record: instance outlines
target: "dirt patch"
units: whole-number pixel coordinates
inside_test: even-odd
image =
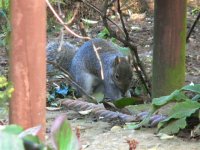
[[[80,128],[81,142],[82,145],[84,149],[85,150],[128,150],[129,146],[126,141],[132,139],[136,140],[139,144],[137,146],[137,150],[171,150],[169,149],[181,150],[185,149],[192,150],[198,150],[200,146],[200,145],[199,141],[193,140],[188,140],[175,137],[171,139],[166,140],[162,140],[158,137],[155,136],[156,129],[154,128],[145,128],[138,130],[131,130],[123,129],[122,127],[116,126],[113,127],[110,123],[101,121],[95,122],[97,121],[92,121],[90,117],[86,116],[81,116],[76,112],[67,110],[64,110],[60,111],[48,111],[47,114],[47,119],[48,127],[49,127],[56,116],[60,115],[61,114],[66,114],[69,118],[73,119],[70,121],[73,128],[78,127]]]

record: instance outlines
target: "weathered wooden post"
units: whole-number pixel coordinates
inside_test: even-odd
[[[157,97],[167,95],[171,92],[180,87],[184,85],[185,79],[185,57],[186,35],[186,0],[155,0],[154,34],[154,38],[153,61],[153,89],[152,93],[153,97]]]
[[[33,127],[38,125],[42,125],[42,129],[39,135],[41,139],[44,139],[45,131],[45,126],[46,118],[45,120],[46,88],[46,53],[45,49],[46,43],[46,9],[45,0],[11,0],[11,23],[12,27],[11,40],[10,63],[10,76],[12,81],[14,85],[15,90],[12,96],[10,103],[10,114],[9,118],[11,124],[18,124],[26,128]]]

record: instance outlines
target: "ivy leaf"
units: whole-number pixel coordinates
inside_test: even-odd
[[[171,120],[169,123],[159,130],[159,133],[172,134],[178,133],[180,129],[182,129],[186,127],[187,123],[186,122],[186,118],[180,118],[182,119],[175,120]]]
[[[171,100],[171,102],[174,101],[188,100],[188,97],[184,94],[180,91],[182,90],[175,90],[175,91],[171,93],[171,94],[167,96],[163,96],[158,98],[154,98],[152,101],[152,105],[155,107],[159,107],[164,105],[170,102]]]
[[[192,115],[194,113],[199,109],[200,109],[200,103],[199,103],[195,101],[187,100],[187,101],[180,103],[178,103],[174,106],[169,114],[170,117],[171,115],[171,118],[179,118],[188,117]]]
[[[169,134],[169,132],[174,133],[176,133],[181,129],[186,127],[186,118],[189,117],[198,110],[200,109],[200,103],[199,103],[195,101],[191,101],[187,100],[187,101],[179,103],[178,103],[174,106],[169,114],[169,117],[162,121],[158,124],[158,129],[164,133]],[[181,120],[183,123],[183,119],[185,124],[183,127],[183,124],[178,124],[175,122],[179,120]],[[167,129],[167,132],[163,132],[166,131]]]

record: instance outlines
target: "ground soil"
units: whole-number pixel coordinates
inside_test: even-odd
[[[170,149],[181,150],[185,149],[188,150],[196,150],[200,149],[200,142],[195,139],[180,138],[176,137],[166,140],[162,140],[155,136],[155,128],[146,128],[135,131],[136,130],[125,130],[119,126],[103,121],[93,121],[90,117],[86,116],[81,117],[77,112],[64,109],[57,111],[47,111],[47,119],[48,131],[50,128],[50,126],[55,117],[61,114],[65,113],[70,120],[71,124],[73,128],[79,126],[80,130],[81,138],[81,143],[85,150],[126,150],[130,149],[126,141],[134,139],[134,140],[138,141],[137,150],[172,150]],[[150,15],[136,21],[133,21],[127,26],[132,27],[130,34],[138,48],[141,58],[145,64],[147,72],[151,73],[151,67],[153,43],[153,17]],[[190,41],[187,45],[187,58],[186,56],[187,70],[186,83],[200,83],[200,21],[196,26],[191,36]],[[7,75],[8,62],[8,58],[4,48],[0,48],[0,74]],[[94,37],[102,27],[100,23],[98,26],[91,28],[90,35]],[[192,16],[190,12],[188,12],[188,25],[190,28],[193,22],[194,22],[195,16]],[[71,43],[78,43],[80,44],[78,39],[66,38],[69,40],[74,42]],[[49,137],[46,138],[49,139]]]

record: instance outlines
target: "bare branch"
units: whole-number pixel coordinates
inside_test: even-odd
[[[75,10],[74,10],[73,14],[74,14],[72,18],[66,23],[66,25],[71,26],[76,22],[77,22],[78,17],[79,19],[79,14],[80,2],[76,2]]]
[[[124,33],[125,33],[125,37],[128,42],[130,38],[129,35],[125,26],[125,24],[123,20],[122,13],[120,6],[120,0],[117,0],[118,11],[122,25]]]
[[[87,1],[88,0],[82,0],[83,4],[84,3],[99,13],[101,17],[105,14],[103,13],[102,13],[100,9],[95,6]],[[109,18],[106,16],[105,16],[107,20],[111,22],[113,24],[120,30],[122,34],[124,34],[123,30],[114,22]]]
[[[88,39],[89,41],[90,37],[84,37],[77,34],[73,31],[67,26],[66,26],[64,22],[59,16],[53,8],[50,3],[49,0],[46,0],[46,2],[48,6],[53,13],[54,15],[58,20],[64,27],[69,33],[79,38],[84,39]]]

